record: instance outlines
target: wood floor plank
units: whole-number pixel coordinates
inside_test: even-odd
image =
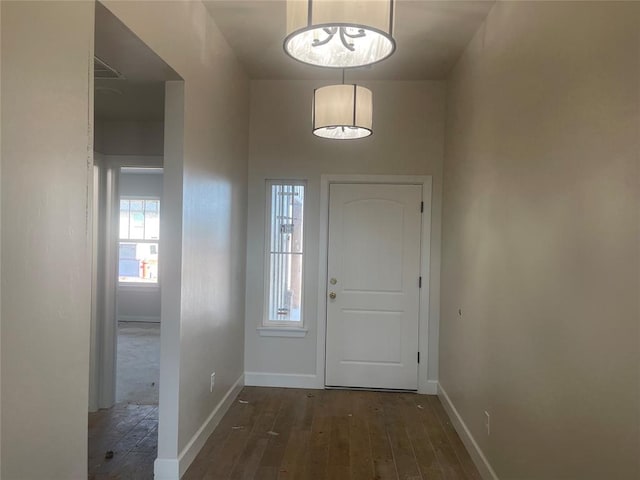
[[[305,463],[301,478],[307,480],[323,480],[329,478],[327,470],[328,464],[328,460],[329,442],[331,425],[329,417],[319,416],[314,422],[312,429],[310,441],[305,457]]]
[[[311,431],[313,419],[315,412],[315,406],[317,402],[316,397],[316,391],[311,391],[307,390],[302,392],[307,400],[304,404],[304,413],[299,423],[296,424],[296,428],[303,429],[301,430]]]
[[[319,391],[316,395],[312,427],[310,441],[305,456],[305,463],[300,476],[301,480],[329,480],[327,473],[330,434],[331,430],[331,424],[329,396],[326,391]]]
[[[405,396],[400,397],[401,406],[400,408],[404,419],[407,433],[413,449],[422,477],[429,480],[442,480],[444,476],[433,445],[424,427],[420,421],[416,421],[418,416],[419,405],[423,408],[418,402],[419,400],[417,395]]]
[[[226,441],[222,447],[212,458],[207,465],[204,478],[219,479],[224,478],[228,478],[236,462],[241,456],[244,449],[251,434],[245,430],[235,430],[230,433]],[[190,479],[197,480],[195,477],[191,476]]]
[[[96,480],[122,478],[152,478],[153,472],[153,462],[157,454],[157,406],[147,405],[126,404],[122,403],[110,408],[89,414],[88,421],[88,478]],[[107,452],[113,452],[112,458],[107,458]]]
[[[271,390],[265,390],[260,396],[260,400],[247,404],[247,416],[243,416],[240,423],[236,425],[232,425],[225,442],[220,448],[215,450],[210,458],[209,464],[203,479],[213,479],[218,480],[224,478],[228,478],[237,461],[241,456],[258,420],[267,406],[271,405],[272,398],[274,394]],[[202,480],[194,478],[192,480]]]
[[[265,399],[261,413],[254,426],[253,433],[261,435],[265,435],[269,432],[273,431],[274,426],[282,404],[284,395],[283,389],[273,389]]]
[[[418,480],[422,479],[414,452],[406,430],[405,422],[400,410],[400,406],[397,394],[387,393],[381,394],[382,404],[384,410],[385,424],[386,429],[392,449],[393,456],[399,480]]]
[[[334,479],[339,478],[350,479],[350,432],[349,417],[346,415],[335,415],[331,417],[331,429],[329,441],[328,464],[328,478]]]
[[[298,478],[303,473],[305,462],[305,457],[309,443],[315,404],[315,396],[312,391],[295,389],[288,389],[289,396],[285,409],[290,409],[287,415],[279,419],[275,428],[281,435],[277,438],[285,444],[277,471],[277,479],[289,479]],[[262,474],[266,480],[271,479],[271,471],[265,466]],[[266,453],[262,464],[275,463]],[[278,448],[274,447],[278,453]]]
[[[329,462],[329,474],[330,478],[335,478],[339,471],[344,473],[344,466],[349,470],[350,460],[350,447],[349,436],[350,432],[349,423],[352,408],[350,392],[340,391],[336,391],[333,399],[331,403],[331,427],[328,464]]]
[[[113,478],[119,479],[144,480],[153,480],[153,466],[155,459],[155,455],[145,453],[133,452],[129,452],[124,458],[117,469],[115,469],[112,473]]]
[[[374,472],[374,477],[378,480],[397,480],[398,476],[394,461],[393,452],[389,438],[386,431],[384,412],[379,394],[375,393],[371,399],[371,403],[369,423],[369,433]]]
[[[306,463],[306,457],[310,442],[311,432],[307,430],[303,430],[293,429],[290,434],[280,468],[278,470],[278,480],[302,478]]]
[[[260,463],[260,467],[264,468],[269,467],[279,467],[282,462],[292,428],[301,414],[301,410],[296,393],[289,390],[284,390],[281,394],[281,405],[271,431],[267,433],[269,434],[268,443]],[[269,471],[265,469],[263,475]],[[265,478],[265,480],[270,480],[270,478]]]
[[[427,399],[432,409],[435,413],[441,424],[450,443],[459,459],[465,473],[470,480],[481,480],[481,477],[462,441],[456,431],[438,397],[436,396],[429,396]]]
[[[224,416],[201,450],[192,464],[183,477],[184,480],[201,480],[207,477],[211,478],[219,472],[211,464],[225,455],[225,448],[230,448],[226,445],[230,435],[240,429],[251,429],[254,421],[260,411],[263,398],[267,391],[253,387],[245,387],[229,410]]]
[[[254,479],[275,480],[278,478],[279,472],[279,467],[259,467],[259,468]],[[287,478],[292,478],[291,476]]]
[[[141,453],[157,453],[158,437],[158,429],[156,425],[150,432],[131,449],[131,451]]]
[[[236,462],[232,471],[229,477],[230,480],[250,480],[254,478],[256,473],[260,466],[260,462],[268,443],[268,438],[261,434],[252,434],[248,440],[241,454]]]
[[[434,448],[437,458],[442,469],[443,476],[445,480],[466,480],[467,477],[452,446],[451,446],[439,420],[436,416],[428,401],[421,404],[423,408],[419,409],[418,413],[427,434]]]
[[[369,392],[355,392],[352,396],[352,405],[349,425],[350,459],[350,474],[351,480],[369,480],[374,478],[373,463],[370,440],[368,399],[371,397],[366,394]]]

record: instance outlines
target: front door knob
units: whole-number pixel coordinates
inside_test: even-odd
[[[335,299],[337,295],[336,294],[335,292],[330,292],[329,294],[329,298],[331,299]]]

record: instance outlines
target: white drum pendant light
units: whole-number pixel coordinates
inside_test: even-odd
[[[394,8],[394,0],[287,0],[287,35],[284,41],[284,49],[287,54],[303,63],[330,68],[354,68],[379,62],[390,56],[394,51],[396,46],[393,36]]]
[[[316,89],[314,93],[312,114],[313,118],[313,131],[314,135],[324,138],[345,140],[363,138],[372,135],[373,98],[371,90],[358,85],[342,84],[326,86]]]

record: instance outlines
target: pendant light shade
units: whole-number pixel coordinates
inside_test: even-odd
[[[287,35],[284,41],[284,49],[287,54],[301,62],[322,67],[339,68],[352,68],[376,63],[390,56],[395,51],[395,41],[393,37],[394,0],[287,0]]]
[[[372,134],[373,98],[371,90],[357,85],[341,84],[327,86],[319,88],[314,91],[313,106],[313,133],[318,137],[333,139],[355,139],[367,137]]]

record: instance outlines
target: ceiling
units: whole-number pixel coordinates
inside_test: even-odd
[[[125,25],[99,2],[95,3],[95,56],[124,75],[127,80],[138,82],[149,82],[171,80],[179,80],[180,76],[156,54]]]
[[[361,68],[347,73],[347,80],[439,80],[445,78],[494,4],[494,0],[396,0],[395,37],[397,44],[396,52],[388,59],[374,66]],[[95,79],[95,114],[97,119],[112,120],[159,121],[164,117],[164,82],[181,78],[106,8],[98,2],[96,8],[95,53],[97,57],[116,71],[115,79]],[[283,51],[282,44],[285,34],[286,0],[204,0],[204,4],[251,78],[258,79],[305,79],[338,80],[340,73],[333,70],[304,65],[289,58]]]
[[[120,80],[112,80],[96,79],[94,85],[95,92],[94,101],[94,111],[97,119],[108,121],[162,121],[164,117],[164,98],[165,86],[164,82],[137,82],[124,79]]]
[[[357,69],[352,78],[375,80],[439,80],[445,78],[493,6],[495,0],[396,0],[394,37],[397,43],[397,50],[390,58],[376,65]],[[205,6],[252,79],[331,79],[340,75],[333,70],[304,65],[293,60],[284,53],[282,46],[286,28],[286,0],[204,0]]]
[[[178,74],[173,70],[105,7],[96,1],[95,20],[95,56],[100,59],[94,69],[96,77],[94,85],[94,109],[96,119],[109,120],[162,121],[164,117],[164,81],[181,79]],[[106,73],[116,78],[108,79],[98,78]]]

